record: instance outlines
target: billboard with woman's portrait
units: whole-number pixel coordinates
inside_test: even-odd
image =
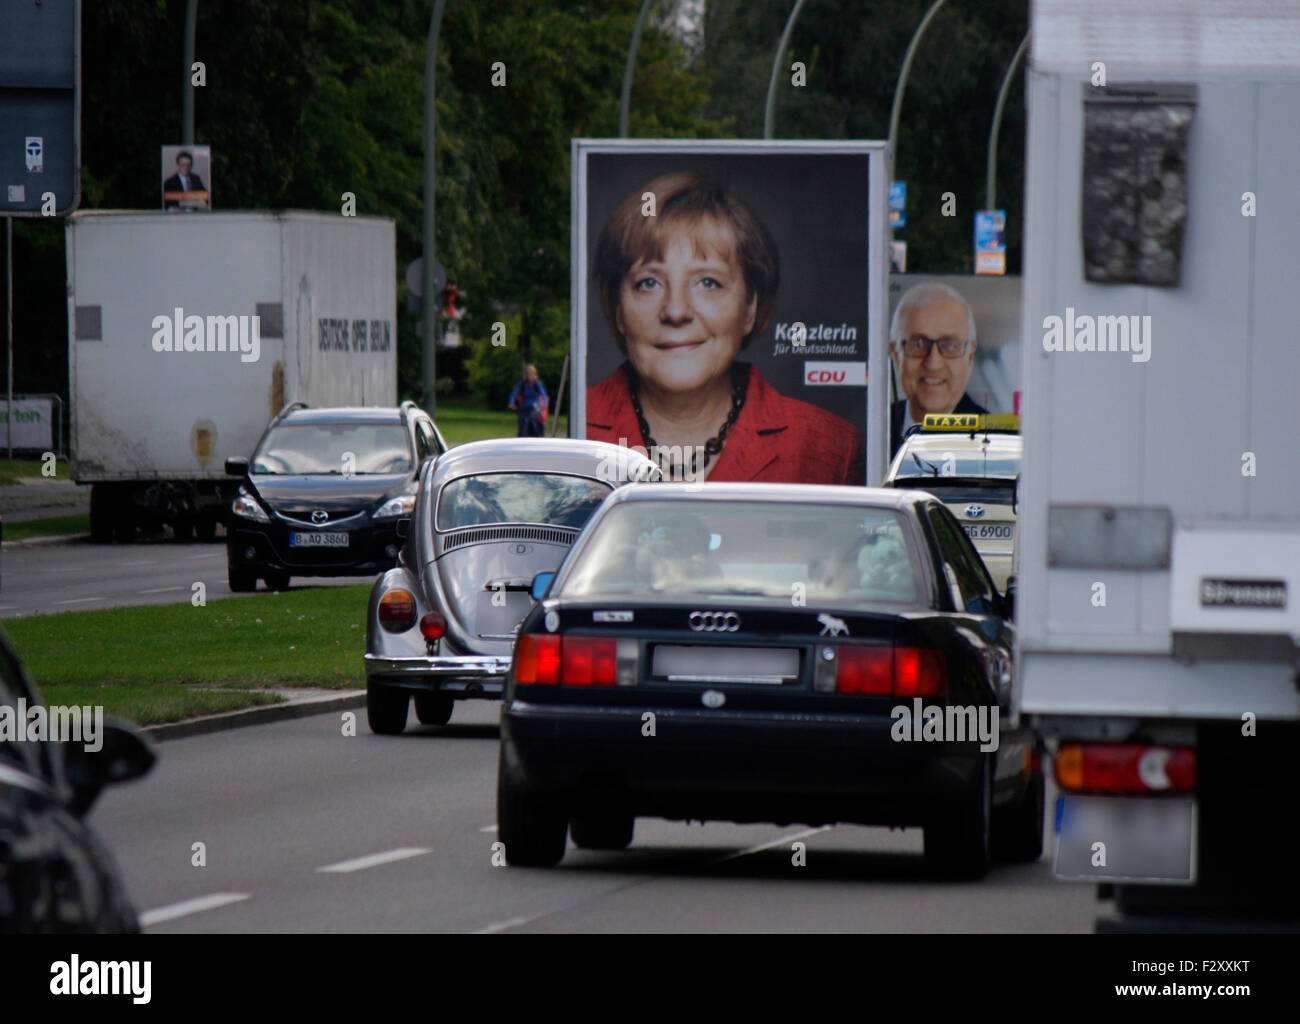
[[[645,449],[676,480],[861,484],[881,478],[887,437],[883,382],[887,201],[882,143],[814,142],[574,140],[573,252],[574,435]]]

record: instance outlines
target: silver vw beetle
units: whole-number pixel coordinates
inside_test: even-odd
[[[555,569],[604,497],[621,485],[662,479],[659,467],[635,449],[579,439],[521,438],[471,442],[427,461],[421,470],[416,500],[410,519],[397,524],[406,539],[396,566],[377,579],[369,600],[365,662],[368,720],[373,733],[398,734],[405,728],[411,696],[421,724],[446,724],[458,698],[500,698],[519,624],[533,606],[530,588],[534,575]]]

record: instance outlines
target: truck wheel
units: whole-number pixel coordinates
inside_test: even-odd
[[[214,517],[204,516],[199,518],[195,524],[195,532],[198,540],[206,543],[215,540],[217,522]]]
[[[632,815],[616,813],[582,815],[572,818],[569,825],[571,838],[575,846],[583,849],[617,851],[623,850],[632,842],[635,820]]]
[[[256,589],[257,581],[257,576],[246,570],[240,569],[228,562],[228,581],[229,589],[234,593],[247,593],[252,592]]]
[[[1042,857],[1045,802],[1045,780],[1041,772],[1030,777],[1025,791],[1014,803],[995,812],[993,824],[994,856],[999,860],[1016,863],[1036,862]]]
[[[114,531],[114,520],[115,496],[113,491],[109,486],[102,484],[94,484],[91,488],[90,513],[90,527],[92,540],[96,543],[112,543]]]
[[[990,867],[991,847],[992,763],[990,756],[980,756],[979,780],[977,787],[962,804],[924,826],[924,853],[927,864],[936,873],[949,878],[973,880],[983,877]]]
[[[368,723],[372,732],[381,735],[394,735],[401,734],[405,728],[410,700],[407,691],[389,689],[368,685],[366,694]]]
[[[454,699],[438,694],[417,694],[414,699],[417,719],[422,725],[445,725],[450,719],[453,713]]]
[[[512,866],[552,867],[564,857],[568,819],[545,794],[520,787],[509,775],[502,754],[499,758],[497,799],[497,838],[504,844],[506,861]]]
[[[186,542],[192,539],[194,531],[194,520],[190,517],[180,517],[173,523],[173,530],[174,540],[178,542]]]
[[[136,519],[133,505],[127,499],[118,502],[116,511],[113,516],[113,535],[115,540],[120,543],[129,543],[135,539],[136,531]]]

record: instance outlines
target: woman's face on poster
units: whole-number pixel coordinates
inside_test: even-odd
[[[665,391],[690,391],[705,387],[726,375],[747,334],[754,328],[757,298],[750,295],[735,255],[736,248],[730,230],[718,224],[706,224],[695,232],[682,227],[667,238],[662,259],[638,262],[630,268],[621,285],[617,323],[626,343],[628,357],[640,378]]]

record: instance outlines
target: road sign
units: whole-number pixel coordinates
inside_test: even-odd
[[[422,296],[423,282],[423,258],[419,257],[408,266],[405,276],[405,280],[412,294],[418,296]],[[445,266],[439,261],[435,260],[433,285],[435,293],[440,295],[447,282],[447,272]]]
[[[906,183],[902,181],[896,181],[891,184],[889,191],[889,227],[893,229],[905,227],[906,223],[905,211],[906,199]]]
[[[0,215],[22,216],[65,215],[75,210],[80,198],[80,0],[48,0],[42,3],[0,3],[0,186]]]

